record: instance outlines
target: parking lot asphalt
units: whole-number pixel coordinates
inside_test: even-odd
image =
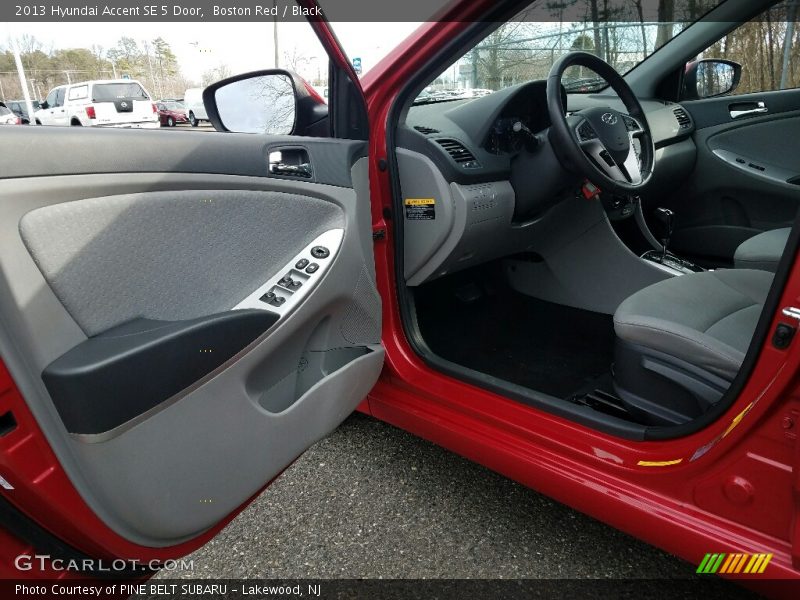
[[[163,578],[434,578],[460,579],[465,578],[684,578],[692,576],[695,567],[439,447],[370,417],[354,414],[333,434],[306,452],[211,542],[187,558],[193,559],[194,571],[162,573]],[[743,590],[720,581],[721,596],[736,597]]]

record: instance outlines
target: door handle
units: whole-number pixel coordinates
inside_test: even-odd
[[[270,172],[277,175],[292,176],[307,178],[312,178],[312,171],[310,163],[304,163],[295,165],[291,165],[279,162],[270,164]]]
[[[270,174],[284,176],[305,178],[309,179],[313,177],[313,170],[308,153],[304,148],[284,148],[279,150],[274,150],[269,153],[268,166]]]
[[[768,113],[768,109],[763,101],[760,101],[755,103],[741,104],[734,104],[730,105],[730,115],[732,119],[736,119],[752,115]]]

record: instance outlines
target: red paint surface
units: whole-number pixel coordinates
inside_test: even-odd
[[[800,449],[796,428],[800,427],[800,393],[797,376],[800,365],[800,344],[797,340],[786,352],[766,346],[740,398],[718,422],[695,434],[678,440],[645,443],[622,440],[531,408],[433,371],[412,351],[404,337],[395,293],[392,223],[383,219],[383,209],[392,207],[389,173],[378,170],[378,162],[386,157],[386,119],[396,95],[429,55],[464,28],[471,15],[480,16],[493,2],[467,3],[459,13],[460,22],[427,23],[362,79],[368,105],[371,133],[369,156],[374,228],[385,228],[388,236],[375,244],[377,282],[383,301],[383,340],[388,356],[382,377],[360,409],[473,460],[697,565],[706,552],[774,552],[767,574],[772,578],[798,578],[800,566]],[[95,516],[71,485],[5,369],[0,367],[0,414],[13,409],[19,429],[0,439],[0,471],[17,489],[6,496],[36,521],[73,546],[93,556],[137,558],[141,560],[173,558],[184,555],[209,540],[224,524],[188,543],[165,549],[144,548],[120,538]],[[722,435],[737,415],[756,402],[743,421],[699,460],[689,461],[696,450]],[[795,267],[783,295],[781,306],[800,304],[800,267]],[[11,540],[4,545],[2,575],[9,577],[7,556],[19,550]],[[642,467],[637,462],[682,459],[680,464],[664,467]],[[323,25],[314,24],[326,47],[334,48],[334,38]],[[333,59],[342,66],[350,66],[344,54],[334,52]],[[761,590],[784,596],[788,587]],[[745,584],[759,585],[754,577],[738,576]]]

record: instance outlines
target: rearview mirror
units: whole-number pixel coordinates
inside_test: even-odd
[[[722,96],[730,94],[738,87],[742,73],[742,66],[734,61],[719,59],[705,59],[687,64],[684,80],[684,98],[688,100],[695,100]]]

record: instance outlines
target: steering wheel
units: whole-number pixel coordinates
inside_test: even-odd
[[[643,189],[652,178],[655,160],[655,150],[650,128],[641,105],[631,89],[619,73],[610,65],[594,55],[584,52],[572,52],[559,59],[552,67],[547,80],[547,103],[551,123],[550,136],[554,147],[565,162],[564,166],[582,175],[605,191],[617,193],[634,193]],[[628,112],[624,113],[608,107],[594,107],[566,116],[566,108],[563,104],[561,80],[565,71],[571,66],[582,66],[590,69],[605,80],[619,96]],[[636,151],[633,141],[638,138],[641,146],[640,156]]]

